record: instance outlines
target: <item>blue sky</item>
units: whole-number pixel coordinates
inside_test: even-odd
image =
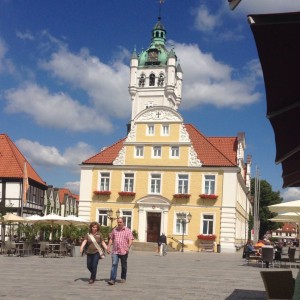
[[[130,118],[131,104],[128,91],[129,75],[129,60],[134,47],[139,52],[149,46],[152,29],[158,18],[159,0],[113,0],[105,1],[91,0],[87,1],[61,0],[43,1],[35,0],[0,0],[0,132],[8,134],[47,184],[69,188],[74,192],[78,192],[80,173],[79,163],[126,135],[126,125]],[[275,165],[275,148],[274,133],[266,116],[266,106],[264,84],[255,44],[247,19],[247,14],[295,11],[300,9],[300,0],[243,0],[234,11],[230,11],[227,0],[166,0],[162,8],[162,21],[166,29],[169,48],[173,45],[184,73],[183,94],[180,110],[186,123],[192,123],[206,136],[236,136],[239,131],[245,131],[247,145],[246,154],[252,155],[252,176],[259,167],[260,178],[265,179],[272,185],[274,190],[280,190],[285,200],[300,198],[300,192],[298,188],[282,189],[281,165]]]

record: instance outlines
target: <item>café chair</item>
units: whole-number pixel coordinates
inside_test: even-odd
[[[12,241],[5,241],[4,247],[5,251],[8,256],[16,254],[16,243]]]
[[[292,271],[260,271],[261,274],[267,295],[267,299],[292,299],[293,297],[295,286],[295,279],[293,278]]]
[[[59,249],[54,249],[54,251],[53,251],[56,257],[56,253],[58,256],[59,257],[67,256],[68,249],[67,248],[67,243],[65,242],[60,242],[60,244],[58,248]]]
[[[39,251],[40,255],[42,255],[44,258],[46,254],[48,257],[49,251],[49,242],[40,242],[40,251],[39,249],[40,253]]]
[[[295,257],[296,249],[297,248],[291,247],[288,249],[288,252],[287,257],[281,258],[281,262],[285,262],[285,266],[287,262],[290,264],[290,269],[292,264],[292,263],[296,263]]]
[[[271,265],[271,263],[273,268],[274,266],[274,248],[268,247],[262,247],[261,250],[261,258],[262,268],[264,263]]]

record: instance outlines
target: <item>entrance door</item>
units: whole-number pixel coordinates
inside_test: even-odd
[[[160,213],[148,212],[147,215],[147,242],[157,242],[160,234],[161,216],[161,214]]]

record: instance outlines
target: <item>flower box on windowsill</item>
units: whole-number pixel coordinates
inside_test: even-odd
[[[111,191],[94,191],[94,193],[93,191],[94,195],[110,195],[111,193]]]
[[[174,194],[173,197],[176,198],[190,198],[191,195],[189,194]]]
[[[124,191],[121,191],[117,193],[121,196],[131,196],[133,197],[137,194],[134,192],[130,192],[126,191],[128,192]]]
[[[216,235],[212,234],[199,234],[197,237],[198,239],[208,241],[214,241],[216,239]]]
[[[212,194],[200,194],[199,197],[203,199],[217,199],[218,197],[218,195]]]

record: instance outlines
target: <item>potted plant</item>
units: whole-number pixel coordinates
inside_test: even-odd
[[[218,197],[218,195],[214,194],[200,194],[199,197],[203,199],[217,199]]]
[[[93,192],[95,196],[96,195],[110,195],[111,193],[112,192],[107,190],[103,191],[97,191],[97,190]]]
[[[201,240],[210,241],[214,241],[216,239],[216,235],[214,234],[200,234],[196,236],[198,237],[197,238]]]
[[[134,196],[137,194],[134,192],[125,191],[121,191],[117,193],[121,196]]]
[[[173,197],[176,198],[190,198],[191,195],[189,194],[181,193],[177,193],[179,194],[174,194]]]

